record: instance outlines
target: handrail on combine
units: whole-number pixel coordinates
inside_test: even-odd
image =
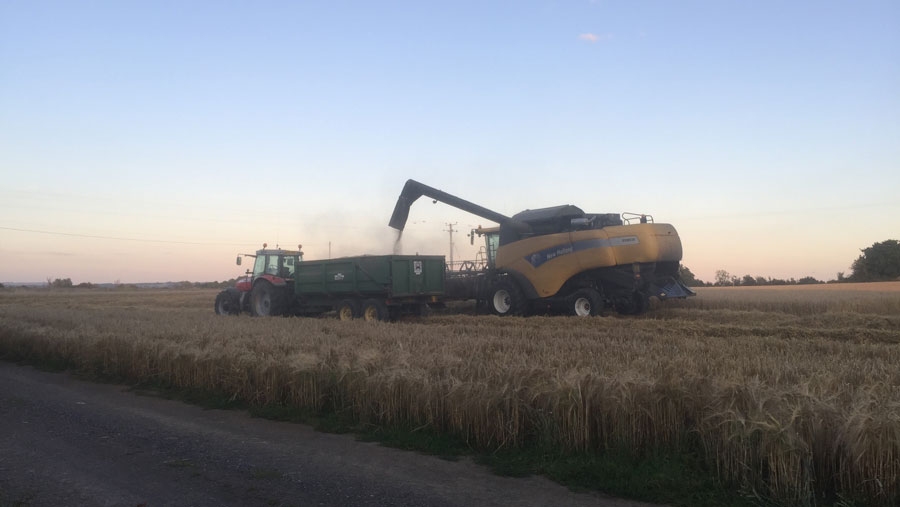
[[[639,213],[623,212],[621,216],[623,220],[627,225],[631,225],[633,221],[637,220],[640,223],[654,223],[653,215]]]

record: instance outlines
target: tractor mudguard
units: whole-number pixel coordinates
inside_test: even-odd
[[[276,287],[282,287],[286,285],[286,279],[269,274],[264,274],[260,276],[257,280],[262,279],[266,280]]]

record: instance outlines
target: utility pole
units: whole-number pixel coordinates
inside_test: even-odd
[[[331,241],[329,241],[328,244],[328,259],[331,259]]]
[[[450,263],[449,263],[451,270],[453,267],[453,261],[454,263],[453,252],[454,247],[453,240],[453,233],[458,231],[453,229],[453,226],[458,224],[456,223],[447,223],[448,229],[444,231],[449,233],[450,257]]]

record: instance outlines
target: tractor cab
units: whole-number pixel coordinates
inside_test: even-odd
[[[296,268],[303,259],[302,245],[298,245],[298,250],[287,250],[279,248],[271,249],[264,243],[262,248],[254,254],[239,254],[236,259],[236,264],[241,265],[244,257],[254,258],[253,269],[246,269],[245,276],[238,278],[235,287],[225,289],[217,295],[215,305],[216,313],[222,315],[235,315],[247,310],[254,315],[273,315],[283,313],[288,296],[293,290],[293,280]]]
[[[253,268],[246,271],[246,276],[238,280],[236,287],[240,292],[249,292],[257,280],[264,279],[276,285],[285,285],[288,281],[293,280],[296,267],[303,260],[303,252],[299,249],[303,246],[298,244],[298,250],[270,249],[264,244],[263,249],[257,250],[255,254],[242,254],[237,256],[236,265],[242,265],[242,257],[249,257],[254,259]]]

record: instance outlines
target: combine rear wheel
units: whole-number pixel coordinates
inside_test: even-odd
[[[649,308],[649,296],[642,292],[637,291],[619,300],[615,306],[617,312],[626,315],[639,315],[646,312]]]
[[[285,304],[283,291],[279,290],[270,283],[265,281],[261,281],[251,290],[250,310],[252,315],[265,317],[270,316],[278,316],[283,314]]]
[[[489,294],[488,301],[488,305],[494,314],[501,316],[516,315],[524,315],[525,299],[520,290],[511,280],[500,280],[494,284]]]
[[[215,310],[217,315],[238,315],[240,312],[240,292],[234,288],[228,288],[219,293],[216,297],[215,302]]]
[[[589,288],[584,288],[576,291],[567,299],[567,308],[570,315],[582,317],[593,316],[599,315],[602,308],[602,296],[597,290]]]
[[[390,313],[388,307],[383,301],[375,299],[368,299],[363,303],[362,310],[362,318],[367,321],[385,321],[390,319]]]

